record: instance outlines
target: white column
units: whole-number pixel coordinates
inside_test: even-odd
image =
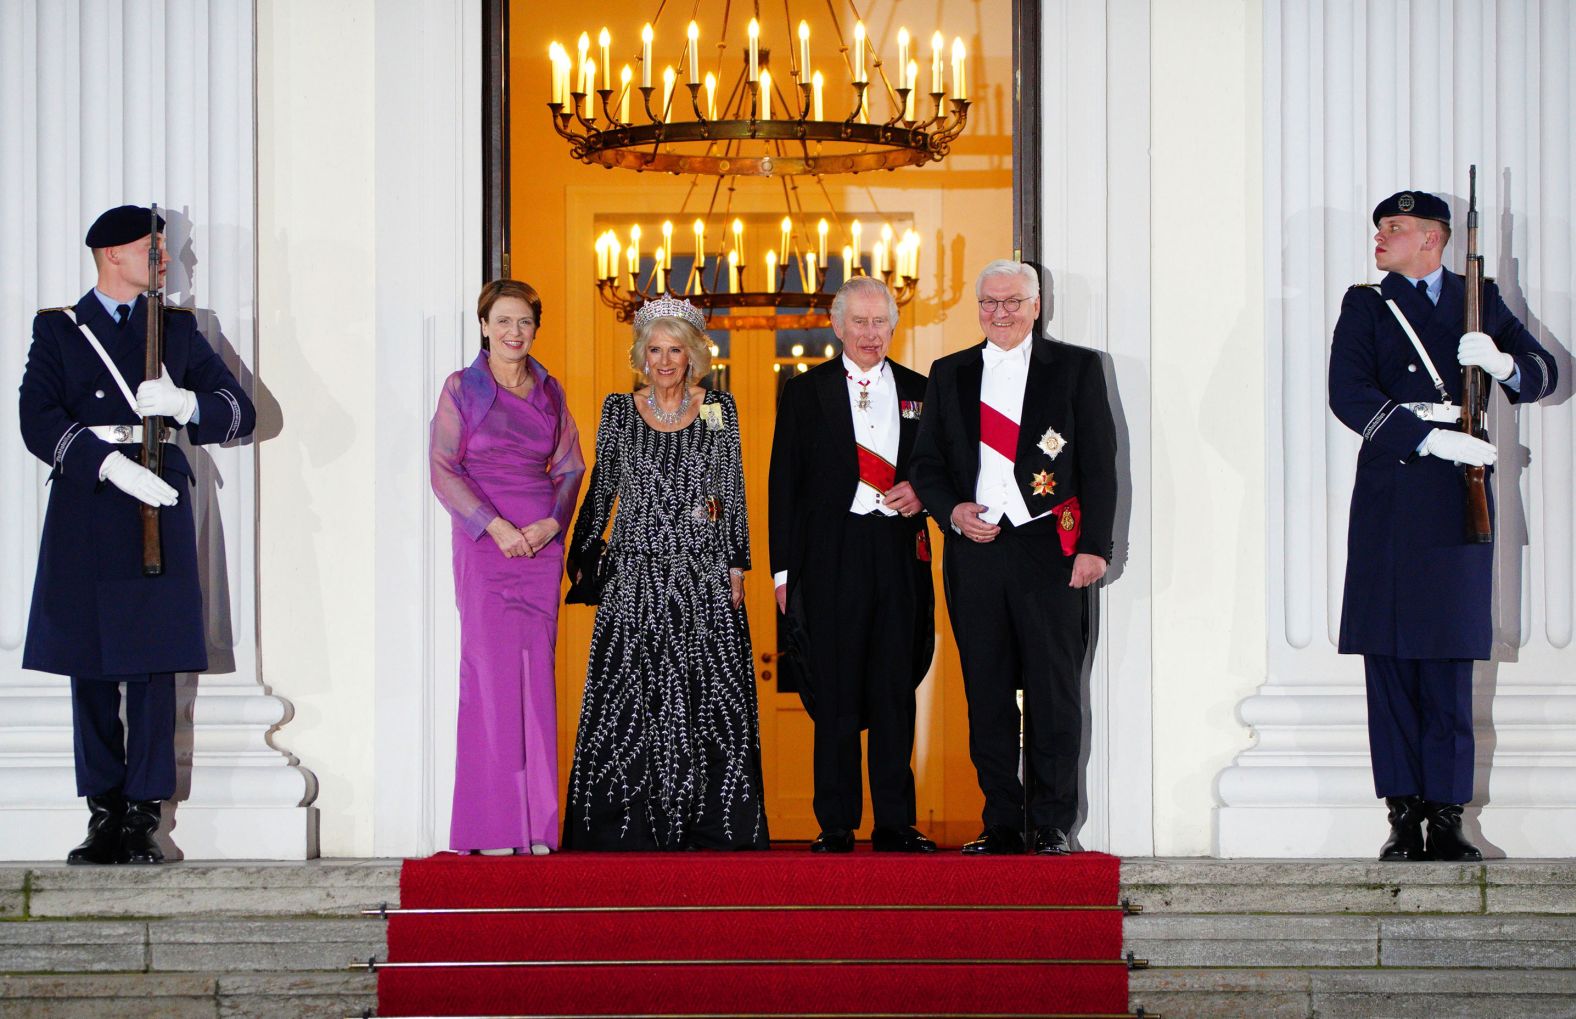
[[[1576,38],[1566,0],[1516,0],[1400,5],[1378,0],[1267,0],[1264,9],[1264,178],[1270,458],[1269,680],[1240,710],[1258,742],[1220,776],[1219,849],[1223,856],[1371,856],[1388,830],[1370,776],[1361,660],[1336,654],[1348,506],[1359,440],[1327,412],[1325,383],[1328,342],[1346,286],[1380,278],[1371,261],[1371,208],[1389,193],[1412,186],[1449,197],[1457,230],[1446,264],[1461,270],[1469,162],[1479,167],[1480,248],[1509,305],[1559,361],[1562,393],[1548,402],[1514,411],[1497,398],[1491,408],[1491,431],[1499,445],[1493,658],[1474,671],[1478,756],[1476,804],[1484,848],[1517,856],[1570,856],[1576,846],[1576,658],[1571,651],[1576,513],[1569,348],[1572,337],[1573,80],[1567,63]]]
[[[429,423],[443,379],[475,358],[479,337],[473,302],[481,284],[481,5],[394,0],[376,5],[378,135],[375,182],[377,234],[377,469],[376,531],[377,589],[411,596],[378,598],[374,617],[378,660],[374,760],[377,777],[373,844],[376,855],[421,855],[447,846],[454,771],[459,655],[449,518],[431,495],[427,449]]]
[[[1101,351],[1118,430],[1121,481],[1114,560],[1099,598],[1098,628],[1085,705],[1085,816],[1078,838],[1083,847],[1127,855],[1153,855],[1150,599],[1149,334],[1149,4],[1138,0],[1045,3],[1042,30],[1042,263],[1050,273],[1041,303],[1052,338]]]
[[[14,394],[25,362],[32,314],[37,307],[74,303],[93,282],[92,262],[81,238],[97,213],[117,204],[158,202],[165,211],[172,262],[166,293],[171,303],[194,307],[205,335],[253,396],[256,343],[252,5],[224,0],[179,0],[129,7],[108,0],[22,1],[0,9],[0,137],[12,140],[0,152],[0,389]],[[176,808],[166,808],[166,830],[187,858],[304,858],[315,853],[312,776],[270,742],[290,708],[260,683],[255,592],[256,461],[254,439],[187,450],[198,475],[194,507],[203,583],[210,671],[182,678],[177,742],[181,773]],[[48,473],[20,444],[14,398],[0,403],[0,495],[6,526],[0,533],[0,859],[57,859],[80,838],[86,820],[74,787],[69,696],[65,679],[20,670]],[[264,414],[258,438],[277,425]]]

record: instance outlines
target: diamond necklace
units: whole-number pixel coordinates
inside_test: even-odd
[[[666,426],[673,426],[679,424],[690,406],[691,399],[688,386],[684,387],[684,392],[678,407],[672,412],[663,411],[658,405],[655,398],[656,386],[650,386],[646,400],[655,421]]]

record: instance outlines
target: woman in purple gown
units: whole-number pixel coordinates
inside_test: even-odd
[[[462,630],[455,786],[449,846],[458,851],[546,853],[558,847],[559,816],[554,657],[564,540],[585,470],[576,427],[567,409],[562,387],[529,352],[541,319],[541,301],[532,287],[517,280],[496,280],[485,285],[477,302],[483,345],[472,365],[447,377],[431,426],[430,462],[433,491],[452,517],[453,567]]]

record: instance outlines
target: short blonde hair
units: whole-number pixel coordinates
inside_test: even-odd
[[[691,384],[709,376],[711,358],[710,341],[707,335],[685,319],[674,317],[655,318],[635,329],[634,338],[630,351],[630,365],[638,373],[645,373],[645,349],[654,334],[678,341],[684,348],[689,360],[689,373]]]

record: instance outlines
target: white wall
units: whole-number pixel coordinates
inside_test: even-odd
[[[1152,4],[1151,49],[1151,223],[1153,422],[1151,432],[1154,581],[1153,675],[1155,852],[1162,856],[1211,854],[1215,776],[1249,740],[1235,707],[1265,676],[1265,413],[1260,192],[1260,36],[1258,4],[1233,0]]]
[[[279,433],[261,451],[260,572],[263,656],[277,689],[296,705],[292,747],[319,777],[323,856],[413,854],[429,851],[432,820],[412,809],[420,782],[442,781],[414,770],[419,742],[439,738],[438,698],[425,700],[424,669],[453,609],[427,604],[427,573],[433,566],[423,441],[434,388],[431,351],[449,366],[480,274],[479,5],[359,0],[261,0],[258,6],[259,367]]]

